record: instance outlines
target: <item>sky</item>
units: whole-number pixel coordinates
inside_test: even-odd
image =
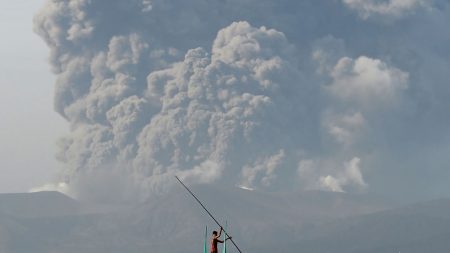
[[[36,50],[36,63],[30,66],[30,76],[13,71],[11,62],[31,64],[31,60],[9,56],[4,76],[18,83],[37,80],[42,75],[41,85],[23,90],[6,88],[5,94],[16,92],[1,99],[23,114],[6,112],[4,117],[15,134],[5,133],[4,159],[12,179],[7,181],[22,187],[5,186],[5,191],[20,190],[41,183],[41,189],[58,189],[78,198],[143,200],[169,191],[174,183],[173,176],[178,175],[190,184],[215,184],[265,191],[318,190],[355,193],[372,193],[414,200],[450,196],[450,160],[449,101],[450,33],[448,29],[450,4],[443,0],[312,0],[304,1],[282,0],[193,0],[67,1],[46,1],[43,9],[28,7],[27,18],[21,18],[17,25],[35,15],[33,28],[42,40],[30,33],[31,23],[24,24],[24,39],[10,38],[15,46],[33,41],[42,48],[26,46],[17,53],[31,59],[31,50]],[[1,47],[5,54],[12,52],[7,44]],[[42,108],[39,114],[22,108]],[[41,98],[30,97],[41,93]]]
[[[0,96],[0,116],[1,120],[0,135],[0,192],[26,192],[32,188],[53,180],[59,165],[55,158],[57,138],[67,131],[67,125],[63,120],[53,109],[53,87],[54,77],[47,62],[48,54],[48,49],[42,41],[33,31],[33,16],[43,5],[45,1],[37,0],[30,1],[24,0],[12,1],[0,0],[0,32],[5,35],[0,41],[0,85],[1,89]]]

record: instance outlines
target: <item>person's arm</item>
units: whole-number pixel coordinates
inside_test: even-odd
[[[218,241],[216,242],[223,243],[224,243],[224,241],[219,239],[215,239]]]
[[[220,231],[217,237],[218,238],[222,237],[221,236],[221,234],[223,230],[222,226],[220,229]]]

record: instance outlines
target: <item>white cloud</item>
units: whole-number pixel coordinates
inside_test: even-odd
[[[346,48],[345,43],[342,39],[338,39],[330,35],[327,36],[314,41],[313,45],[312,54],[311,56],[313,61],[317,63],[317,70],[318,74],[326,75],[332,71],[335,65],[342,57],[346,55]]]
[[[320,177],[319,181],[320,187],[326,190],[332,191],[335,192],[344,192],[344,190],[342,188],[342,181],[330,175],[328,175],[326,176]]]
[[[374,15],[378,15],[397,18],[400,17],[417,9],[417,8],[425,6],[431,2],[430,0],[368,0],[342,0],[349,8],[356,10],[363,18],[368,18]]]
[[[188,170],[180,171],[180,172],[176,174],[184,181],[196,183],[210,183],[215,181],[219,179],[222,173],[224,168],[220,167],[220,165],[212,161],[205,161],[199,165],[194,167],[192,170]]]
[[[334,139],[345,146],[350,146],[355,143],[366,125],[366,121],[362,113],[358,112],[351,113],[342,115],[330,112],[325,114],[323,121],[324,126],[323,126]]]
[[[365,106],[383,106],[395,102],[399,94],[408,87],[409,74],[404,72],[397,68],[389,66],[384,62],[378,59],[374,59],[362,56],[356,59],[352,59],[347,57],[341,58],[334,67],[331,73],[333,80],[328,89],[333,95],[342,100],[348,102],[355,102],[360,105]]]
[[[57,183],[50,183],[35,187],[29,190],[29,192],[33,192],[50,191],[56,191],[70,196],[71,195],[70,188],[65,182],[61,182]]]
[[[337,160],[314,160],[308,159],[300,161],[297,172],[303,184],[303,188],[310,189],[317,189],[338,192],[345,192],[349,189],[360,191],[365,190],[368,186],[363,177],[360,166],[361,160],[359,157],[354,157],[348,161],[340,162]]]
[[[274,179],[276,181],[276,175],[277,171],[282,165],[285,155],[284,151],[280,150],[278,153],[266,158],[261,158],[257,160],[254,164],[250,165],[245,165],[242,169],[241,173],[242,181],[240,186],[246,188],[255,189],[256,184],[260,184],[264,187],[269,187]]]
[[[143,0],[142,3],[142,10],[143,12],[147,12],[151,11],[153,7],[152,6],[152,0]]]

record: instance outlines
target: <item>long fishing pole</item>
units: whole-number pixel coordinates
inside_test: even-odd
[[[207,213],[215,222],[217,225],[221,227],[225,234],[225,235],[229,237],[231,239],[229,239],[240,253],[242,253],[242,252],[233,240],[221,225],[217,220],[207,209],[202,203],[188,187],[176,176],[175,177],[180,183],[195,199],[202,207]]]

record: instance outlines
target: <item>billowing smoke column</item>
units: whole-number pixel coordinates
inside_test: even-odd
[[[386,130],[385,125],[374,122],[386,116],[389,125],[401,109],[411,84],[408,69],[418,66],[408,66],[403,59],[381,60],[390,49],[375,43],[395,44],[395,38],[388,41],[367,40],[368,28],[379,38],[396,34],[391,29],[381,33],[377,28],[390,25],[369,18],[373,15],[394,17],[392,22],[414,9],[426,5],[425,1],[392,1],[380,4],[375,1],[323,1],[215,0],[211,1],[141,0],[51,0],[35,18],[35,31],[45,39],[51,50],[51,63],[56,75],[55,108],[70,124],[71,133],[61,140],[59,158],[65,165],[63,179],[71,193],[80,197],[120,194],[124,197],[135,196],[142,199],[170,188],[175,174],[192,183],[218,183],[260,189],[323,189],[335,191],[365,191],[368,186],[363,173],[376,152],[377,141],[368,136],[378,136]],[[340,25],[324,22],[327,16],[335,17],[338,22],[354,26],[353,34],[339,31]]]

